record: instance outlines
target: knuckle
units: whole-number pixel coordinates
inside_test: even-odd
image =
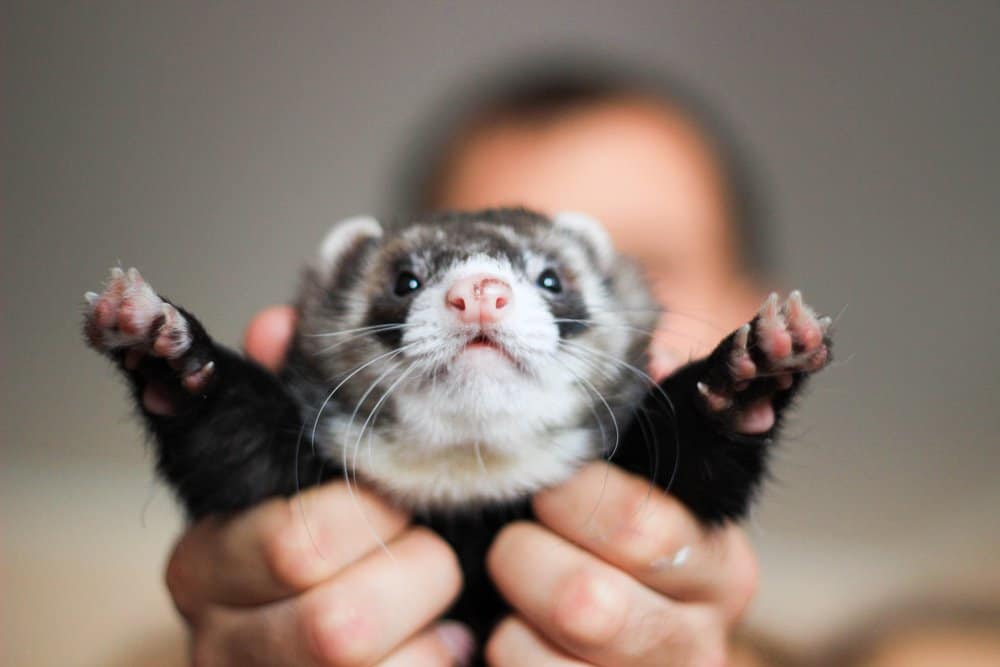
[[[377,635],[370,619],[366,618],[358,607],[345,597],[332,594],[319,597],[300,607],[298,625],[316,664],[340,667],[350,667],[368,664],[374,661],[376,648],[374,639]]]
[[[508,524],[499,531],[489,548],[486,559],[487,569],[495,576],[500,572],[508,557],[516,553],[525,546],[525,542],[530,540],[536,533],[537,527],[529,521],[517,521]]]
[[[681,615],[667,608],[657,608],[638,617],[627,629],[627,636],[621,643],[623,653],[633,660],[661,653],[666,649],[673,653],[677,653],[679,648],[683,646],[690,633]]]
[[[508,616],[496,627],[488,639],[483,649],[483,654],[487,663],[491,665],[503,665],[507,652],[507,647],[517,629],[517,622],[513,616]]]
[[[277,498],[266,510],[269,515],[265,523],[266,529],[261,538],[261,548],[263,560],[272,578],[280,584],[297,590],[309,584],[313,579],[311,575],[316,566],[318,555],[310,540],[304,526],[294,518],[290,500]]]
[[[570,641],[587,646],[605,645],[621,632],[627,619],[628,609],[622,583],[611,581],[609,577],[599,575],[585,568],[569,575],[556,588],[551,621],[554,627]]]
[[[421,549],[425,549],[431,559],[443,566],[443,571],[438,574],[444,576],[450,588],[456,592],[461,588],[463,579],[461,565],[457,555],[450,545],[435,532],[425,527],[418,526],[410,529],[411,538],[419,542]]]
[[[721,622],[717,615],[706,610],[690,608],[676,608],[662,607],[644,614],[631,625],[620,643],[624,657],[637,662],[666,653],[674,656],[678,664],[690,664],[702,667],[723,667],[726,663],[724,632]]]
[[[664,557],[671,555],[683,546],[682,511],[672,499],[648,490],[633,487],[624,495],[621,516],[622,525],[614,534],[613,544],[624,567],[628,569],[645,569]]]
[[[196,598],[197,585],[191,541],[191,531],[189,531],[176,544],[168,560],[164,573],[164,583],[178,611],[186,618],[190,618],[196,610]]]

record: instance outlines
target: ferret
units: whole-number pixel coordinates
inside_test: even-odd
[[[523,209],[493,209],[473,212],[444,212],[390,222],[360,216],[334,224],[306,269],[297,301],[297,326],[283,370],[277,375],[215,342],[192,314],[156,292],[135,269],[114,268],[102,294],[86,293],[84,332],[90,346],[111,358],[124,373],[155,443],[158,469],[192,518],[242,510],[273,496],[287,496],[334,477],[364,482],[441,534],[458,553],[466,583],[449,616],[467,624],[482,641],[507,608],[484,571],[484,554],[504,523],[531,517],[530,496],[567,479],[585,462],[602,458],[644,477],[682,501],[708,527],[744,517],[760,485],[785,410],[809,376],[831,360],[830,317],[818,317],[795,291],[783,303],[772,293],[753,319],[725,338],[706,359],[691,362],[657,384],[645,373],[651,334],[662,314],[634,264],[617,254],[603,226],[583,214],[563,213],[549,217]]]

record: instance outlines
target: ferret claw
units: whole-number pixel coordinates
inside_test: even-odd
[[[732,400],[711,390],[704,382],[698,382],[697,387],[698,391],[705,399],[709,409],[715,412],[720,412],[727,409],[732,406]]]
[[[214,373],[215,366],[214,361],[210,361],[199,369],[183,377],[181,382],[184,387],[189,393],[196,394],[203,393]]]
[[[803,305],[802,295],[799,290],[793,290],[786,301],[784,309],[787,318],[790,323],[799,320],[803,313]]]
[[[777,292],[771,292],[766,299],[759,312],[760,316],[764,319],[772,320],[777,318],[778,312],[778,306],[779,298]]]
[[[740,327],[736,332],[734,340],[734,347],[736,352],[746,352],[751,328],[749,322]]]

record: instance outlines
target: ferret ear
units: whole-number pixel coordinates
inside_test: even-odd
[[[585,213],[570,211],[563,211],[555,214],[552,219],[556,227],[564,229],[579,237],[594,250],[602,269],[607,270],[614,264],[616,255],[615,247],[605,227],[599,220]]]
[[[371,216],[356,216],[336,222],[328,232],[319,246],[318,264],[323,273],[328,273],[338,266],[346,253],[357,247],[358,243],[368,239],[380,239],[383,233],[382,227],[378,220]]]

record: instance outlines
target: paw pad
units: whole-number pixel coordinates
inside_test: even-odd
[[[707,411],[726,417],[736,431],[749,434],[765,433],[775,425],[774,397],[779,393],[790,390],[799,378],[822,369],[830,360],[829,340],[830,318],[817,316],[813,310],[803,302],[801,292],[793,291],[782,305],[776,292],[769,295],[752,321],[739,328],[721,347],[724,352],[724,371],[710,373],[710,377],[697,385]]]

